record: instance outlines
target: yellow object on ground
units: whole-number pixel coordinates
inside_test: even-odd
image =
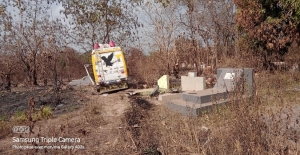
[[[163,75],[157,82],[158,85],[160,89],[169,89],[170,88],[169,81],[169,75]]]

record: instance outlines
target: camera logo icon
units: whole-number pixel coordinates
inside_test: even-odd
[[[29,133],[30,131],[30,127],[28,126],[14,126],[12,129],[14,133]]]

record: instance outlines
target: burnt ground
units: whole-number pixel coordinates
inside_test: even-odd
[[[5,91],[0,91],[0,116],[3,118],[8,118],[18,112],[23,112],[28,110],[28,100],[33,95],[35,104],[35,109],[39,109],[42,105],[46,106],[50,106],[53,111],[54,115],[60,114],[78,109],[83,103],[90,99],[84,96],[82,91],[88,92],[90,90],[77,90],[69,88],[66,88],[60,91],[57,95],[52,92],[52,87],[34,87],[30,88],[22,87],[16,87],[12,88],[11,92]]]

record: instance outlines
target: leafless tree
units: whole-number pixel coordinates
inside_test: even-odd
[[[33,85],[37,85],[38,76],[37,55],[42,51],[43,45],[46,41],[47,36],[49,36],[48,25],[49,18],[50,16],[48,11],[50,6],[47,2],[40,0],[28,1],[15,0],[17,1],[5,1],[4,5],[13,9],[6,13],[6,18],[11,19],[7,33],[10,34],[9,42],[15,46],[14,49],[16,49],[16,56],[22,64],[23,66],[29,82]]]
[[[190,40],[191,46],[194,47],[190,51],[190,57],[193,57],[196,68],[199,72],[199,65],[201,62],[205,62],[216,67],[218,59],[222,58],[220,54],[222,54],[224,58],[229,54],[229,50],[234,44],[234,6],[233,2],[227,1],[219,1],[203,0],[199,1],[191,0],[182,0],[180,4],[186,7],[185,13],[181,15],[181,23],[182,27],[186,30],[184,37]]]
[[[156,57],[156,63],[160,65],[160,70],[164,70],[166,74],[171,74],[172,67],[176,65],[178,58],[178,52],[175,47],[175,40],[179,33],[178,25],[179,21],[178,13],[179,9],[177,5],[177,1],[174,1],[166,3],[163,2],[159,3],[155,3],[147,2],[144,7],[144,11],[146,16],[145,23],[146,27],[149,31],[145,32],[146,36],[150,39],[148,39],[153,48],[151,50],[159,53]]]
[[[70,22],[69,24],[73,27],[72,38],[75,43],[85,51],[90,51],[93,47],[94,43],[107,43],[111,40],[113,40],[119,45],[126,45],[133,35],[131,30],[135,28],[136,24],[136,20],[135,16],[132,12],[132,9],[130,5],[134,3],[133,1],[105,0],[101,1],[85,0],[62,0],[62,3],[65,10],[62,11],[69,20]]]

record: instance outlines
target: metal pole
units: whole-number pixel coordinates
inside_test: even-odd
[[[94,82],[90,75],[87,69],[87,67],[88,67],[92,64],[85,64],[84,66],[88,76],[91,81],[94,86],[95,84],[95,80]]]

